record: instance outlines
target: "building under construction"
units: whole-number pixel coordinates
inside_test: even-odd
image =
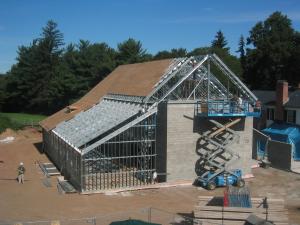
[[[253,94],[240,80],[215,54],[210,55],[162,60],[119,66],[80,100],[42,121],[44,150],[63,175],[79,192],[98,192],[103,190],[148,185],[153,183],[153,172],[157,173],[159,182],[175,180],[193,180],[204,175],[213,168],[217,173],[234,168],[243,169],[244,174],[250,173],[251,163],[253,116],[259,116],[259,109],[256,104],[257,99]]]

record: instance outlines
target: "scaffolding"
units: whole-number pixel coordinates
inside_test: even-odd
[[[157,113],[159,104],[170,100],[191,101],[195,104],[195,115],[204,117],[227,116],[258,116],[260,112],[255,109],[257,99],[252,93],[240,80],[216,55],[212,55],[185,57],[173,59],[169,67],[147,96],[132,96],[113,93],[108,93],[95,105],[85,111],[81,112],[68,121],[61,122],[52,130],[48,132],[44,130],[43,137],[45,149],[50,158],[65,177],[81,192],[93,192],[110,189],[115,189],[127,187],[148,185],[154,182],[153,175],[157,167]],[[243,100],[243,107],[234,103],[234,97],[237,93]],[[222,148],[210,138],[206,140],[216,145],[217,152]],[[227,126],[226,131],[231,131]]]

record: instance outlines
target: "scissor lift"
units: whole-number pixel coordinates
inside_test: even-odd
[[[223,125],[223,124],[213,119],[208,120],[215,125],[218,129],[211,133],[203,136],[204,140],[208,142],[213,148],[205,154],[204,153],[203,160],[205,163],[205,168],[210,168],[198,177],[198,181],[199,181],[201,185],[211,190],[218,186],[225,186],[229,185],[244,186],[244,181],[242,178],[242,174],[241,170],[237,169],[232,170],[227,168],[237,160],[241,157],[236,153],[230,149],[230,145],[238,141],[239,140],[239,136],[234,130],[230,128],[241,121],[241,118],[236,118]]]

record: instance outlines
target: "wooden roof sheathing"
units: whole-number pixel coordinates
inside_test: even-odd
[[[153,90],[154,86],[161,78],[172,63],[172,59],[167,59],[163,60],[160,60],[142,63],[131,64],[127,65],[123,65],[118,67],[84,96],[78,101],[71,105],[74,110],[69,113],[67,107],[48,117],[39,123],[44,129],[49,130],[55,128],[57,124],[70,119],[80,112],[85,110],[91,107],[95,104],[99,102],[102,97],[109,93],[129,95],[143,96],[147,96]]]

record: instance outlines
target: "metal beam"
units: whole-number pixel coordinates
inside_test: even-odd
[[[254,98],[251,100],[257,101],[257,97],[253,94],[243,82],[230,70],[216,54],[212,54],[214,55],[210,56],[213,60],[217,66],[221,66],[227,73],[226,73],[231,80],[239,87],[239,84],[242,87],[249,96],[249,97]]]
[[[207,54],[197,65],[184,76],[165,94],[160,98],[156,104],[158,104],[162,101],[171,93],[185,80],[194,72],[207,60],[209,56]]]
[[[98,141],[87,147],[83,149],[82,150],[82,155],[84,155],[86,154],[98,146],[109,140],[114,137],[128,129],[141,121],[157,112],[157,108],[155,107],[150,109],[144,114],[132,121],[115,131],[108,135]]]

